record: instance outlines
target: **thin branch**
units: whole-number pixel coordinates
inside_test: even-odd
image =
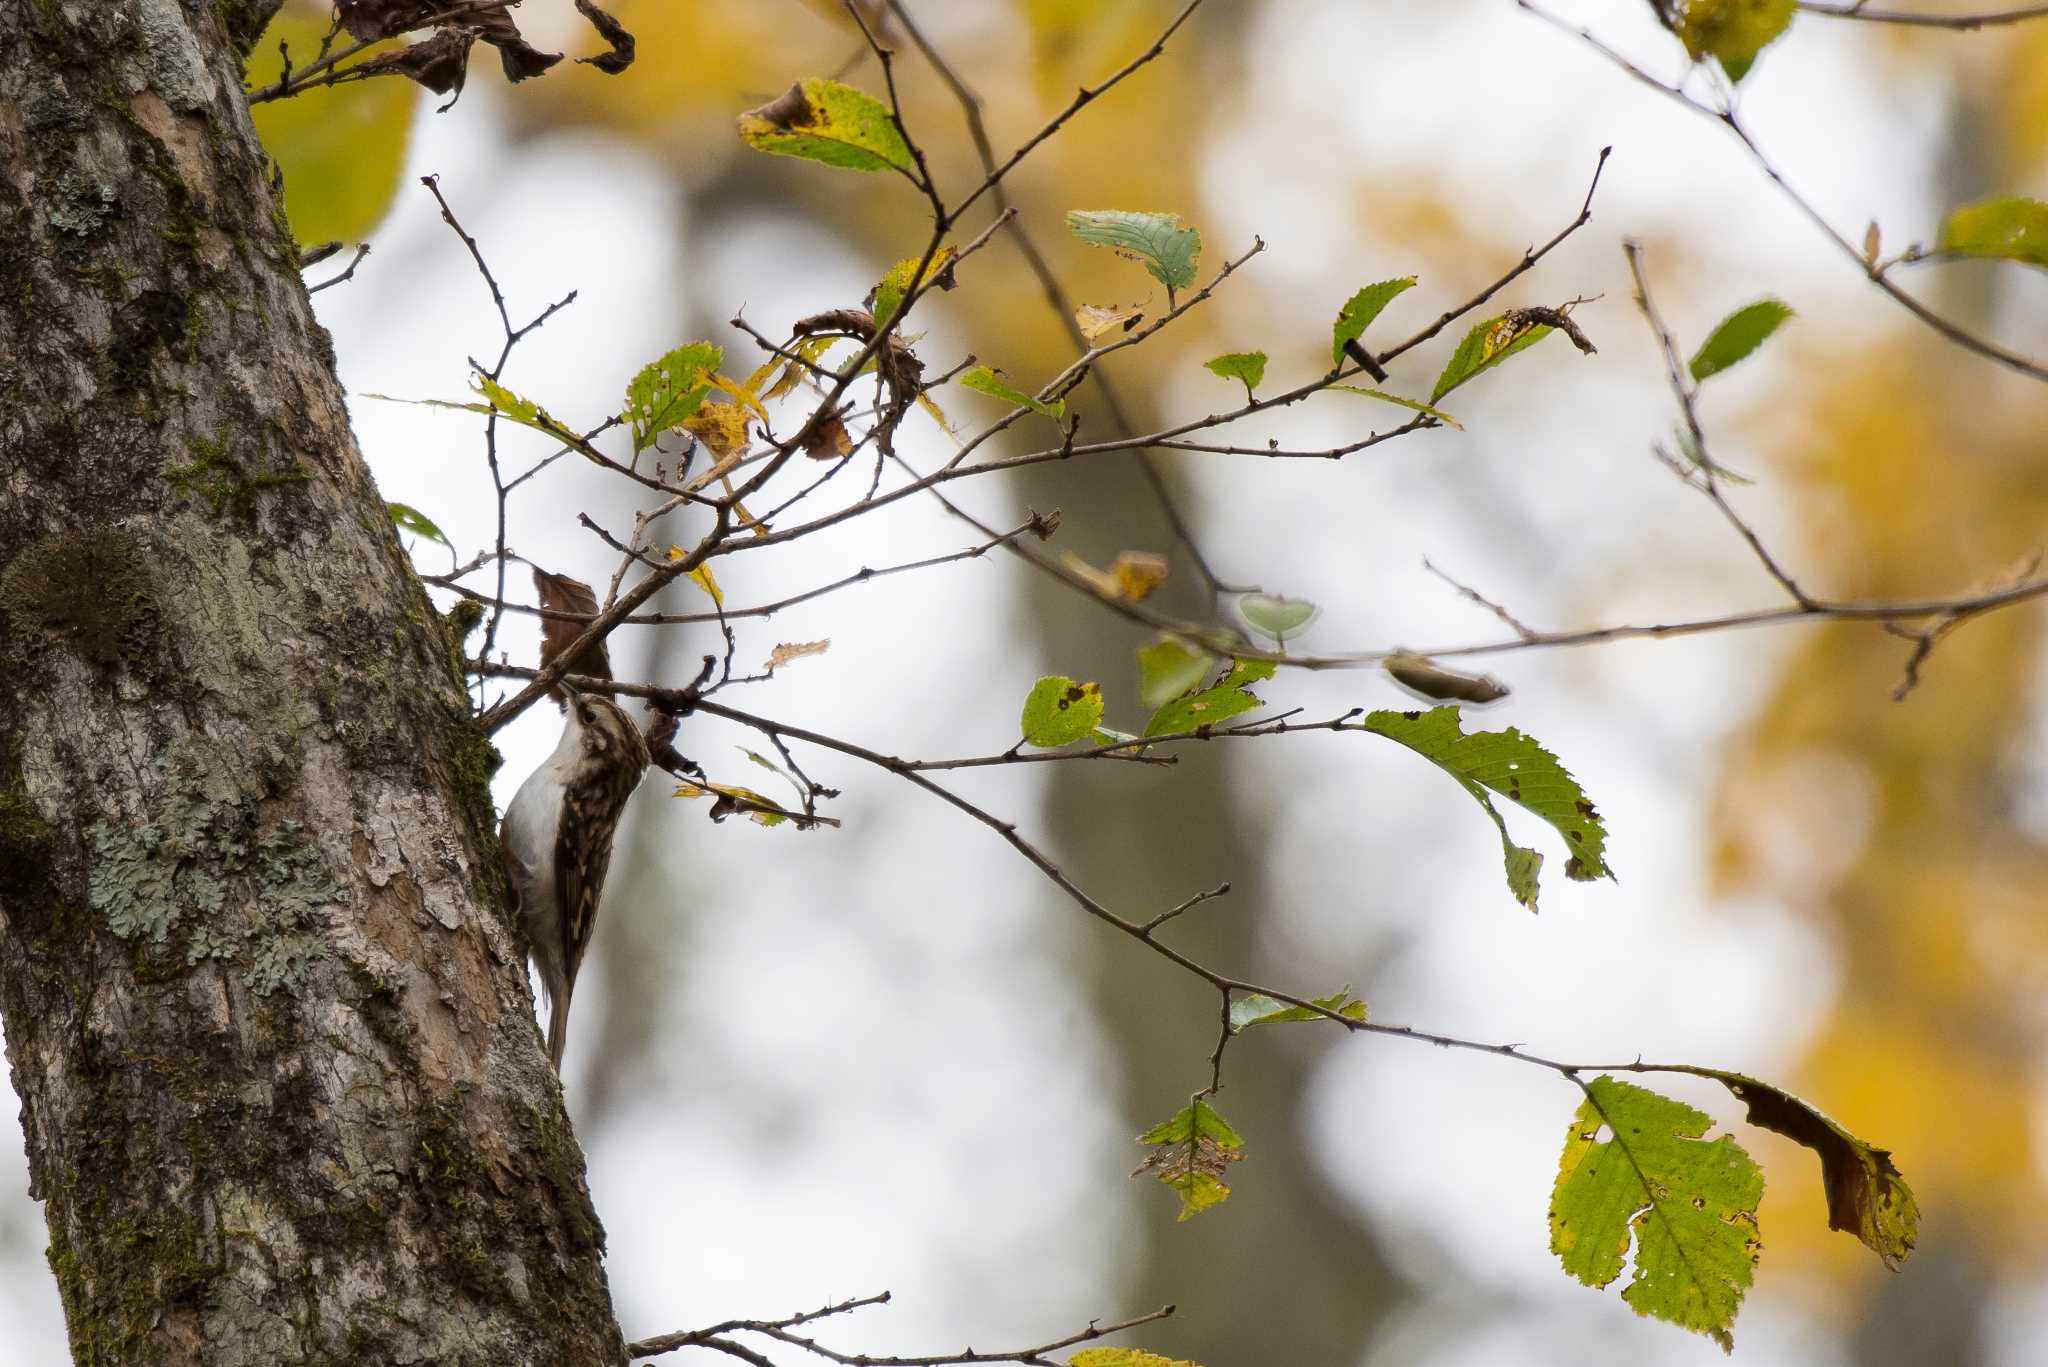
[[[1005,160],[987,174],[979,186],[951,210],[952,216],[957,219],[983,195],[992,192],[1007,174],[1032,151],[1056,133],[1084,107],[1163,54],[1167,42],[1201,4],[1203,0],[1190,0],[1148,47],[1111,75],[1093,87],[1081,87],[1071,102],[1021,145]]]
[[[307,294],[316,293],[351,280],[354,276],[358,267],[370,253],[371,245],[366,242],[359,245],[355,254],[346,267],[340,274],[308,287]]]
[[[459,0],[444,10],[420,17],[408,30],[380,35],[333,49],[331,44],[340,31],[338,21],[323,40],[319,57],[301,68],[291,69],[287,53],[286,68],[276,82],[246,93],[246,103],[254,105],[295,95],[305,90],[363,79],[375,74],[399,74],[397,69],[372,62],[338,70],[338,64],[372,47],[401,36],[403,31],[414,31],[488,13],[502,13],[517,0]]]
[[[1960,15],[1941,15],[1867,8],[1862,0],[1852,0],[1848,3],[1828,3],[1823,0],[1798,0],[1797,9],[1821,16],[1885,24],[1962,31],[2016,24],[2038,18],[2048,17],[2048,4],[2038,4],[2002,11],[1990,11]]]
[[[1791,204],[1874,284],[1921,322],[1956,345],[2034,379],[2048,381],[2048,366],[1985,339],[1938,313],[1891,281],[1890,264],[1866,260],[1862,249],[1837,229],[1805,196],[1795,189],[1764,153],[1730,107],[1707,104],[1676,85],[1658,78],[1583,27],[1575,25],[1530,0],[1513,0],[1518,7],[1563,32],[1578,38],[1638,81],[1694,112],[1720,124],[1743,146],[1753,162]]]
[[[1654,305],[1643,266],[1641,245],[1630,238],[1623,245],[1635,288],[1635,302],[1658,343],[1670,389],[1679,403],[1694,458],[1691,468],[1667,456],[1666,461],[1691,486],[1705,494],[1740,535],[1767,572],[1801,608],[1812,608],[1815,602],[1773,556],[1755,531],[1725,497],[1697,414],[1695,390],[1682,369],[1675,342]]]
[[[1007,187],[996,174],[997,164],[981,111],[983,101],[930,42],[900,0],[887,0],[888,8],[958,102],[985,176],[993,179],[992,198],[1006,216],[1011,210]],[[1149,451],[1139,451],[1139,467],[1175,539],[1183,548],[1214,599],[1226,593],[1246,591],[1244,587],[1223,582],[1213,569],[1171,493],[1159,465]],[[1073,344],[1085,350],[1091,345],[1075,317],[1075,305],[1021,219],[1010,217],[1007,231],[1036,279],[1050,308],[1066,329]],[[1128,436],[1136,431],[1119,391],[1105,372],[1097,368],[1091,375],[1117,431]]]
[[[1440,579],[1463,597],[1487,610],[1511,629],[1523,640],[1533,639],[1538,633],[1515,617],[1508,609],[1454,578],[1425,557],[1423,563],[1425,570]]]

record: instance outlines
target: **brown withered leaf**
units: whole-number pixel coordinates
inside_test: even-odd
[[[1475,704],[1490,703],[1508,695],[1508,687],[1492,676],[1468,674],[1446,668],[1427,657],[1402,650],[1389,656],[1383,661],[1386,672],[1406,689],[1435,701],[1456,701]]]
[[[459,97],[465,82],[469,50],[475,39],[471,33],[442,28],[429,37],[397,50],[366,59],[351,69],[362,74],[397,74],[413,80],[435,93]],[[444,111],[454,104],[454,98],[440,108]]]
[[[1822,1163],[1831,1229],[1853,1233],[1894,1271],[1910,1256],[1917,1240],[1919,1214],[1916,1199],[1886,1150],[1868,1144],[1802,1100],[1757,1079],[1716,1069],[1697,1069],[1698,1074],[1716,1079],[1747,1105],[1747,1122],[1783,1135],[1817,1153]]]
[[[351,36],[365,42],[402,33],[421,26],[431,19],[438,6],[425,0],[340,0],[337,9],[341,25]]]
[[[544,611],[594,617],[598,612],[598,604],[591,586],[567,576],[551,574],[534,565],[532,572],[540,606]],[[585,621],[543,617],[540,668],[545,669],[582,634],[589,623]],[[611,680],[613,676],[605,642],[599,639],[574,656],[567,673]],[[558,686],[549,693],[566,712],[567,691]]]
[[[1138,305],[1095,305],[1083,303],[1075,311],[1074,320],[1084,339],[1092,345],[1113,330],[1128,332],[1142,322],[1145,316]]]
[[[896,427],[921,393],[923,364],[904,339],[892,332],[874,362],[889,397],[872,430],[878,447],[884,455],[894,455],[893,438]],[[872,340],[876,331],[873,315],[862,309],[834,309],[796,321],[791,331],[796,338],[809,338],[824,334],[841,334],[866,343]]]
[[[461,21],[487,43],[498,49],[503,69],[508,80],[515,83],[544,73],[563,58],[563,54],[542,52],[527,43],[509,14],[503,11],[482,11],[466,17]]]
[[[586,18],[611,47],[605,54],[578,59],[583,63],[592,65],[606,74],[619,74],[632,64],[635,57],[635,38],[615,18],[588,0],[575,0],[576,7]]]
[[[764,672],[772,673],[776,669],[796,659],[824,653],[831,645],[828,638],[808,642],[776,644],[764,667]]]
[[[831,414],[806,429],[803,446],[809,459],[830,460],[849,455],[853,449],[850,434],[839,415]]]

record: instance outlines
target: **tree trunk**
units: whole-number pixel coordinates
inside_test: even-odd
[[[0,671],[0,1017],[76,1361],[83,1363],[615,1363],[623,1358],[581,1157],[538,1042],[519,941],[503,919],[488,779],[496,756],[467,710],[455,641],[424,596],[353,443],[325,334],[312,318],[291,239],[241,96],[241,56],[277,0],[0,0]]]

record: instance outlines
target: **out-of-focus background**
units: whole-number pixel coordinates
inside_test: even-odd
[[[1705,1364],[1720,1350],[1565,1279],[1547,1248],[1546,1200],[1576,1092],[1555,1076],[1500,1060],[1301,1026],[1241,1038],[1217,1103],[1248,1141],[1230,1202],[1182,1225],[1131,1140],[1205,1081],[1214,996],[1085,918],[989,832],[879,770],[800,751],[845,827],[813,833],[724,822],[650,777],[623,833],[565,1072],[629,1337],[891,1290],[895,1302],[823,1330],[847,1350],[920,1353],[1032,1343],[1173,1301],[1181,1312],[1131,1340],[1211,1367]],[[1941,645],[1909,699],[1892,701],[1908,646],[1868,625],[1778,629],[1497,657],[1514,695],[1480,719],[1535,734],[1579,776],[1608,819],[1619,884],[1566,884],[1550,831],[1517,827],[1552,856],[1538,918],[1508,898],[1494,831],[1451,781],[1397,746],[1331,735],[1192,749],[1179,766],[1043,765],[953,775],[1124,915],[1147,916],[1227,878],[1236,891],[1188,916],[1177,941],[1216,966],[1301,993],[1354,984],[1379,1018],[1573,1058],[1656,1057],[1738,1068],[1792,1087],[1895,1155],[1925,1210],[1920,1251],[1896,1276],[1826,1222],[1817,1163],[1786,1140],[1738,1128],[1765,1167],[1764,1258],[1735,1339],[1751,1364],[2035,1364],[2047,1355],[2048,776],[2038,608],[1974,621]],[[1619,247],[1639,238],[1666,317],[1688,349],[1731,307],[1775,293],[1799,316],[1703,401],[1717,458],[1756,479],[1736,499],[1811,592],[1872,598],[1966,590],[2048,541],[2048,390],[1950,347],[1868,286],[1723,134],[1507,0],[1211,0],[1155,63],[1086,111],[1010,180],[1024,219],[1077,299],[1164,304],[1144,272],[1064,233],[1069,207],[1177,210],[1204,233],[1203,276],[1262,236],[1268,249],[1203,308],[1107,368],[1145,426],[1221,410],[1238,392],[1199,366],[1220,350],[1268,350],[1271,389],[1320,374],[1337,305],[1367,281],[1419,274],[1373,333],[1399,338],[1477,290],[1576,213],[1600,146],[1615,147],[1589,225],[1502,297],[1511,306],[1574,298],[1597,357],[1552,340],[1458,393],[1463,431],[1429,430],[1333,463],[1182,454],[1163,461],[1220,574],[1321,604],[1304,650],[1442,646],[1501,637],[1501,624],[1423,571],[1424,555],[1543,628],[1676,619],[1779,601],[1732,530],[1648,454],[1675,416]],[[903,184],[749,152],[732,120],[808,74],[881,85],[844,13],[824,0],[616,0],[641,55],[622,78],[571,65],[511,90],[484,49],[454,110],[390,81],[308,93],[271,119],[301,236],[374,243],[353,281],[317,296],[381,490],[431,515],[467,554],[492,539],[477,421],[363,396],[457,397],[500,338],[488,295],[416,177],[434,172],[524,319],[573,288],[579,298],[519,348],[505,380],[570,422],[595,423],[641,363],[688,339],[717,341],[742,375],[760,356],[726,321],[739,309],[765,333],[860,296],[923,239],[923,206]],[[1889,250],[1931,236],[1945,206],[1998,193],[2048,195],[2048,21],[1969,34],[1844,22],[1806,13],[1741,87],[1744,118],[1788,178],[1853,239],[1875,218]],[[1134,628],[1000,555],[872,583],[741,627],[742,666],[784,641],[833,642],[731,702],[891,753],[931,757],[1006,749],[1029,682],[1054,671],[1103,681],[1112,725],[1135,728]],[[1165,0],[912,2],[912,14],[980,97],[999,153],[1145,46],[1178,6]],[[1201,592],[1125,455],[958,490],[993,525],[1060,508],[1060,547],[1104,564],[1125,548],[1176,553],[1168,607],[1199,612]],[[934,372],[972,352],[1034,387],[1074,354],[1013,244],[999,238],[920,311]],[[730,603],[764,602],[868,566],[959,550],[974,534],[916,500],[794,546],[718,562]],[[511,546],[554,570],[603,584],[616,563],[574,514],[625,527],[645,492],[563,460],[512,506]],[[0,1148],[0,1360],[64,1361],[62,1319],[18,1142]],[[1922,266],[1906,279],[1939,308],[2033,356],[2048,355],[2048,289],[2022,266]],[[956,102],[897,34],[907,119],[955,194],[978,176]],[[1398,411],[1333,394],[1243,426],[1243,444],[1334,445],[1398,422]],[[1315,717],[1398,697],[1377,673],[1281,671],[1266,696]],[[1669,78],[1684,60],[1641,3],[1555,3]],[[620,676],[684,683],[713,632],[614,637]],[[719,779],[769,789],[737,730],[698,718],[680,742]],[[554,743],[555,712],[536,708],[502,736],[501,803]],[[519,21],[542,48],[590,42],[571,6],[532,0]],[[1395,364],[1395,387],[1424,394],[1457,330]],[[928,466],[953,448],[915,417],[902,449]],[[1001,410],[955,388],[938,396],[968,428]],[[1666,1079],[1655,1084],[1736,1122],[1727,1098]],[[374,227],[347,218],[393,179],[397,197]],[[531,664],[532,618],[511,618],[501,644]],[[1074,400],[1101,434],[1099,395]],[[515,469],[546,450],[509,441]]]

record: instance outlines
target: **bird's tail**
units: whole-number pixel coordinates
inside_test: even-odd
[[[559,1077],[564,1054],[569,1006],[569,994],[564,992],[554,996],[550,1002],[550,1020],[547,1041],[548,1052],[551,1062]]]

